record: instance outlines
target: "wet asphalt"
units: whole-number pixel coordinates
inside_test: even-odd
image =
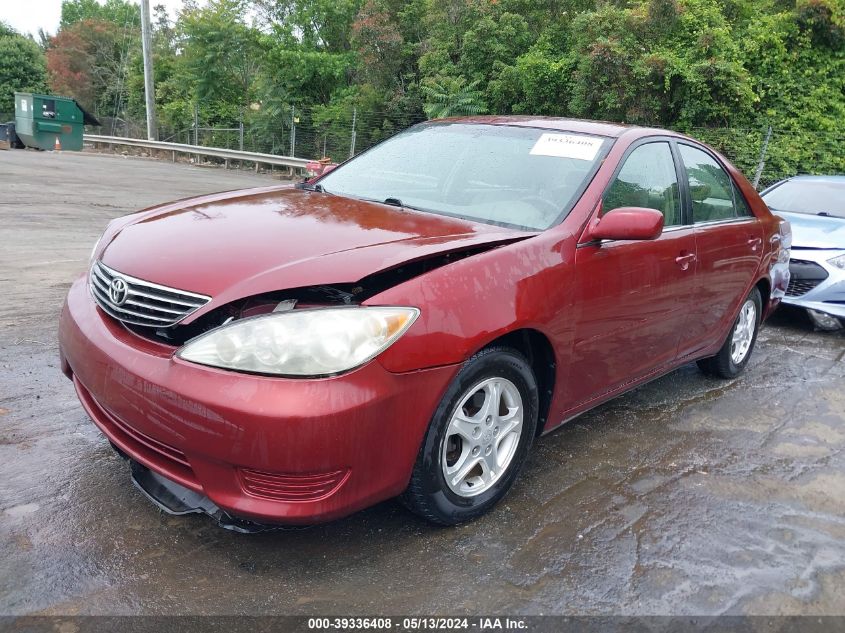
[[[64,293],[86,266],[91,247],[109,219],[150,204],[200,193],[273,183],[272,177],[132,157],[0,150],[0,614],[629,614],[845,614],[845,333],[816,333],[800,312],[780,311],[763,329],[747,372],[733,382],[707,378],[690,365],[582,416],[536,442],[531,460],[507,498],[494,512],[470,524],[447,529],[428,526],[392,501],[331,524],[300,530],[245,536],[222,530],[201,516],[172,517],[162,514],[131,485],[127,467],[85,415],[58,364],[56,325]]]

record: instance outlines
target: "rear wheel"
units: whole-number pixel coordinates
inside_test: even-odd
[[[762,302],[759,290],[755,287],[750,293],[741,306],[737,317],[725,342],[719,352],[715,356],[697,361],[701,370],[708,374],[724,378],[734,378],[742,372],[749,360],[755,344],[761,320],[761,314]]]
[[[535,377],[525,358],[515,350],[498,347],[481,351],[466,363],[447,390],[433,417],[420,450],[409,485],[401,499],[408,508],[431,522],[443,525],[452,525],[474,518],[488,511],[505,495],[515,479],[529,451],[536,429],[539,397]]]

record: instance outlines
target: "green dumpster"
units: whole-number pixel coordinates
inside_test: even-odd
[[[27,147],[48,150],[57,149],[79,151],[83,148],[83,125],[101,125],[98,121],[81,107],[74,99],[65,97],[15,92],[15,129],[18,136]]]

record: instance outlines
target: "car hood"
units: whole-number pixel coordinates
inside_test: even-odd
[[[213,297],[210,308],[243,297],[277,290],[323,284],[353,283],[368,275],[415,260],[454,250],[526,238],[531,233],[326,194],[296,189],[288,186],[228,193],[185,200],[129,216],[126,222],[106,236],[100,259],[114,270],[148,281]]]
[[[792,229],[792,248],[845,249],[845,219],[772,210],[779,216],[789,221]]]

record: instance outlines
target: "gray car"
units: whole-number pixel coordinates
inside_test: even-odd
[[[792,227],[792,249],[790,263],[791,278],[783,302],[805,308],[814,324],[821,329],[836,329],[845,326],[845,176],[798,176],[776,183],[760,194],[772,211],[790,222]]]

